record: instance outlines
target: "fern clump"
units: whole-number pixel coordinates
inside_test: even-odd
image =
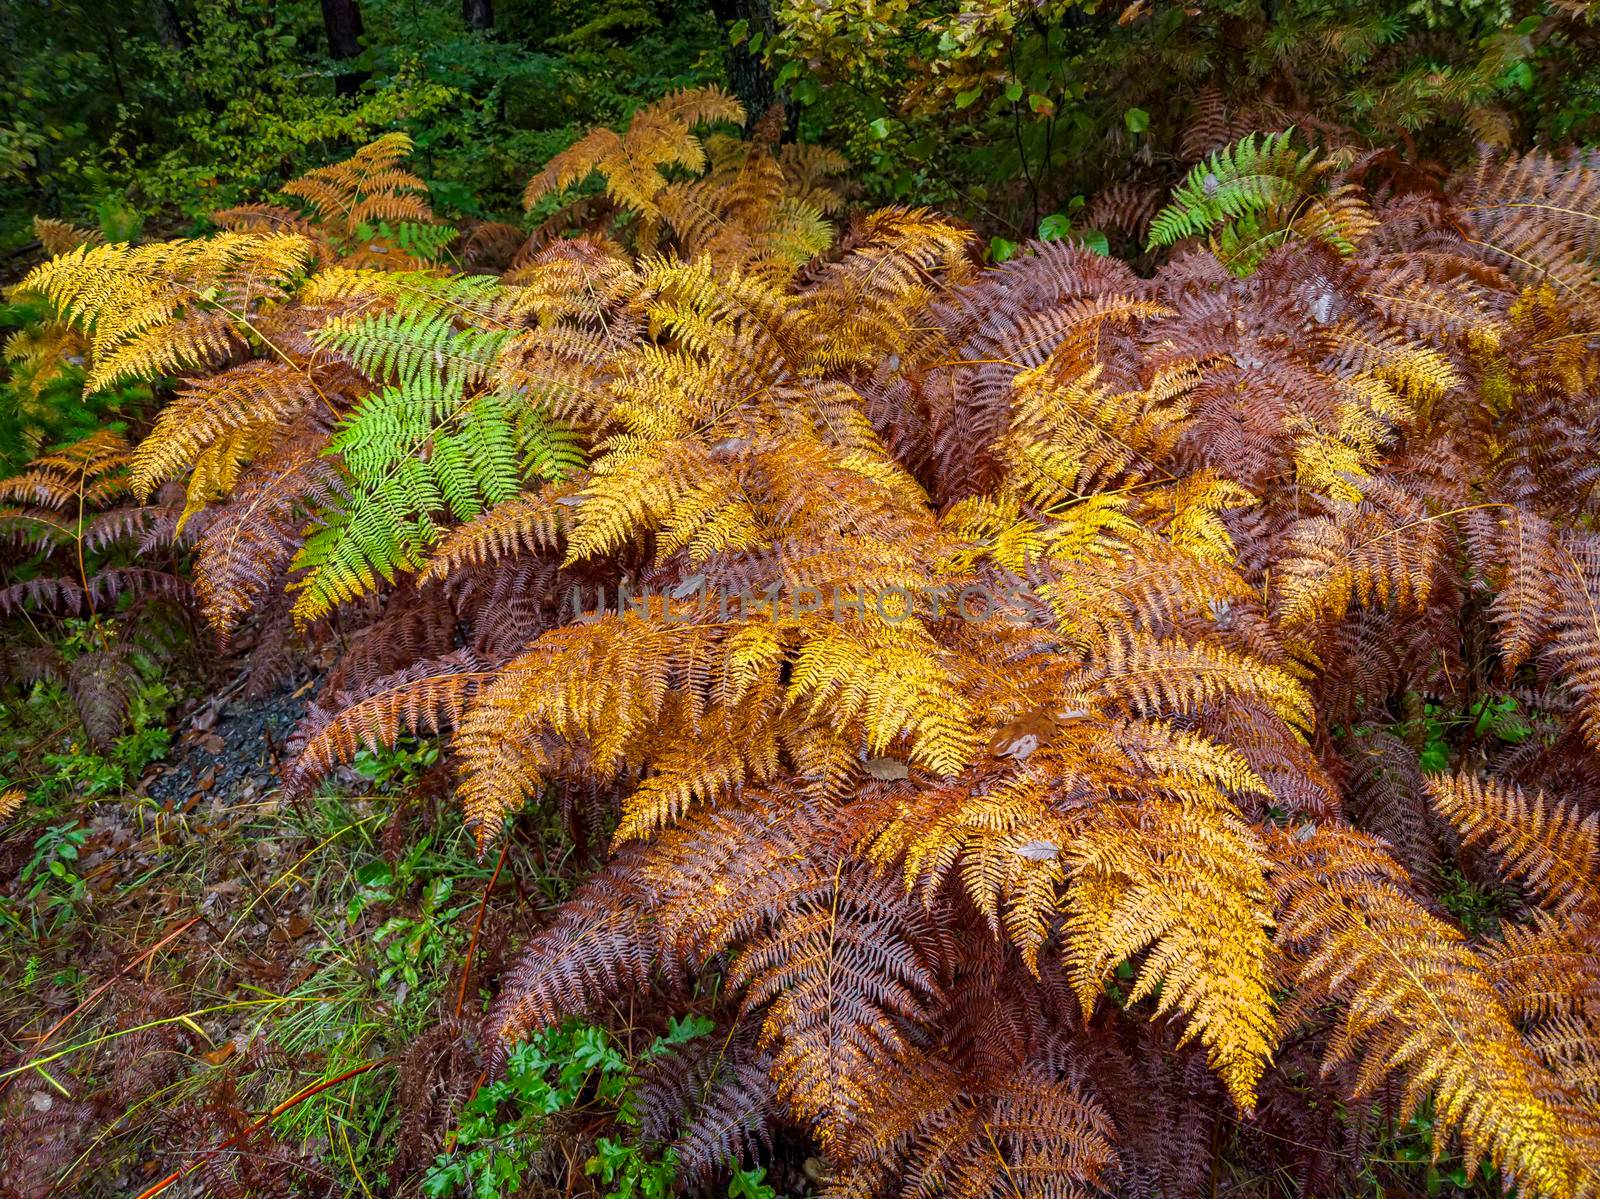
[[[582,837],[610,838],[608,860],[532,938],[488,1017],[502,1046],[632,1005],[703,1000],[727,1035],[692,1097],[663,1083],[645,1118],[700,1183],[784,1133],[809,1139],[838,1195],[1200,1193],[1224,1134],[1194,1113],[1232,1108],[1239,1154],[1295,1152],[1309,1191],[1328,1185],[1357,1133],[1325,1113],[1433,1110],[1439,1150],[1456,1143],[1527,1193],[1577,1199],[1597,1187],[1593,891],[1597,706],[1593,460],[1600,447],[1591,244],[1571,212],[1600,209],[1600,182],[1588,161],[1539,155],[1482,166],[1442,191],[1363,185],[1281,133],[1218,151],[1153,224],[1152,246],[1209,235],[1148,279],[1070,242],[1041,243],[983,271],[969,230],[924,209],[873,212],[824,250],[835,200],[796,156],[695,131],[741,114],[724,95],[681,93],[577,144],[530,184],[530,201],[601,172],[614,212],[569,238],[534,234],[497,280],[408,262],[376,270],[321,198],[328,187],[394,187],[386,219],[427,219],[390,143],[297,189],[314,207],[272,283],[197,314],[226,322],[230,359],[212,358],[177,280],[262,248],[236,233],[155,253],[110,247],[57,260],[29,281],[110,360],[184,372],[178,398],[134,455],[141,487],[182,476],[205,610],[226,634],[256,605],[255,625],[341,646],[303,729],[287,782],[302,791],[363,748],[451,726],[462,808],[485,853],[524,806],[553,804]],[[1514,754],[1464,749],[1456,778],[1429,780],[1404,715],[1493,681],[1533,697],[1548,734]],[[1473,940],[1424,898],[1450,823],[1531,897],[1524,920]],[[129,357],[103,272],[134,267],[167,271],[136,335],[166,348]],[[1559,948],[1571,976],[1530,982],[1512,963]],[[41,467],[41,492],[70,495],[69,481]]]

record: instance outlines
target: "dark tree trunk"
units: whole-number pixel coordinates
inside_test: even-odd
[[[170,50],[181,50],[187,48],[189,39],[172,0],[151,0],[149,7],[152,22],[162,46]]]
[[[353,60],[361,54],[361,40],[364,30],[357,0],[321,0],[321,3],[331,56],[336,62]],[[336,94],[347,96],[355,93],[367,77],[365,72],[350,70],[335,77]]]
[[[462,0],[463,16],[467,28],[474,31],[489,32],[494,29],[494,16],[492,0]]]
[[[739,45],[728,44],[725,56],[728,90],[744,105],[748,129],[753,128],[774,104],[782,104],[787,108],[785,126],[789,136],[793,136],[796,113],[777,90],[773,74],[764,62],[761,52],[752,52],[750,42],[758,34],[762,34],[764,43],[771,40],[776,30],[771,0],[711,0],[712,13],[724,29],[738,21],[745,21],[748,35]]]

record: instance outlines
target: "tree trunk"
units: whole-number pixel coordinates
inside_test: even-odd
[[[492,32],[494,24],[493,0],[463,0],[462,4],[464,21],[469,30],[483,32]]]
[[[724,29],[738,21],[746,21],[747,37],[738,45],[727,44],[725,63],[729,91],[740,101],[746,110],[747,131],[753,128],[774,104],[784,105],[787,111],[785,122],[786,135],[792,137],[797,113],[777,91],[773,75],[760,53],[751,51],[750,42],[758,34],[764,35],[763,43],[770,42],[776,31],[771,0],[710,0],[713,14]]]
[[[361,52],[361,41],[364,29],[357,0],[321,0],[321,3],[331,56],[337,63],[357,58]],[[365,72],[351,70],[339,74],[335,80],[336,94],[343,96],[353,95],[368,76]]]
[[[170,50],[181,50],[187,48],[189,40],[172,0],[151,0],[149,7],[151,18],[159,40],[163,47]]]

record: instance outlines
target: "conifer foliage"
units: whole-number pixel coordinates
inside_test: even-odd
[[[1599,892],[1600,562],[1595,493],[1600,173],[1581,157],[1487,160],[1443,189],[1377,158],[1324,157],[1281,134],[1217,152],[1151,226],[1158,246],[1189,239],[1150,280],[1072,243],[1041,243],[988,270],[969,231],[926,210],[882,209],[840,227],[826,159],[702,132],[738,105],[708,91],[669,97],[620,134],[593,134],[534,178],[528,199],[602,173],[612,209],[566,208],[491,277],[449,270],[440,233],[373,248],[366,221],[437,227],[393,137],[287,190],[312,210],[231,214],[210,240],[73,250],[26,279],[89,344],[95,381],[175,373],[177,395],[127,461],[137,491],[176,485],[206,616],[224,638],[254,620],[345,645],[302,732],[289,786],[304,790],[363,746],[453,726],[462,804],[485,850],[519,808],[548,801],[613,842],[610,862],[533,936],[489,1019],[502,1044],[570,1015],[678,999],[714,975],[730,1035],[703,1088],[659,1087],[646,1123],[708,1179],[782,1130],[812,1137],[837,1196],[1197,1194],[1219,1135],[1207,1114],[1230,1104],[1243,1146],[1291,1140],[1309,1192],[1346,1164],[1333,1105],[1433,1100],[1437,1131],[1529,1193],[1571,1199],[1600,1192]],[[1476,752],[1426,783],[1414,747],[1384,732],[1412,695],[1453,695],[1467,709],[1500,687],[1534,697],[1551,728],[1513,753]],[[1451,826],[1529,895],[1527,917],[1473,940],[1434,902],[1426,870]]]

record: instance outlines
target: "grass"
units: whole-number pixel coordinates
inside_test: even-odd
[[[277,1111],[264,1126],[281,1146],[308,1149],[310,1167],[345,1195],[386,1194],[402,1115],[396,1089],[404,1052],[443,1018],[482,1011],[488,986],[461,989],[469,948],[481,955],[482,926],[507,927],[524,894],[554,902],[570,888],[567,852],[546,852],[539,828],[510,846],[503,862],[479,861],[453,801],[436,786],[438,746],[420,741],[362,762],[360,776],[297,807],[282,804],[269,779],[233,795],[208,794],[157,804],[134,786],[135,770],[105,787],[66,786],[31,741],[71,758],[70,733],[39,737],[67,718],[54,696],[22,697],[31,717],[7,730],[11,773],[30,786],[30,799],[0,832],[0,859],[12,863],[0,899],[0,1089],[17,1111],[44,1092],[66,1102],[93,1101],[97,1116],[62,1152],[47,1157],[52,1186],[82,1196],[134,1194],[199,1161],[223,1139],[222,1128],[194,1114],[227,1103],[243,1114]],[[131,1065],[152,1063],[150,1084],[133,1094],[117,1089]],[[235,1122],[241,1146],[259,1133]],[[88,768],[75,761],[64,767],[74,779]],[[33,774],[20,769],[25,749],[32,753]]]

